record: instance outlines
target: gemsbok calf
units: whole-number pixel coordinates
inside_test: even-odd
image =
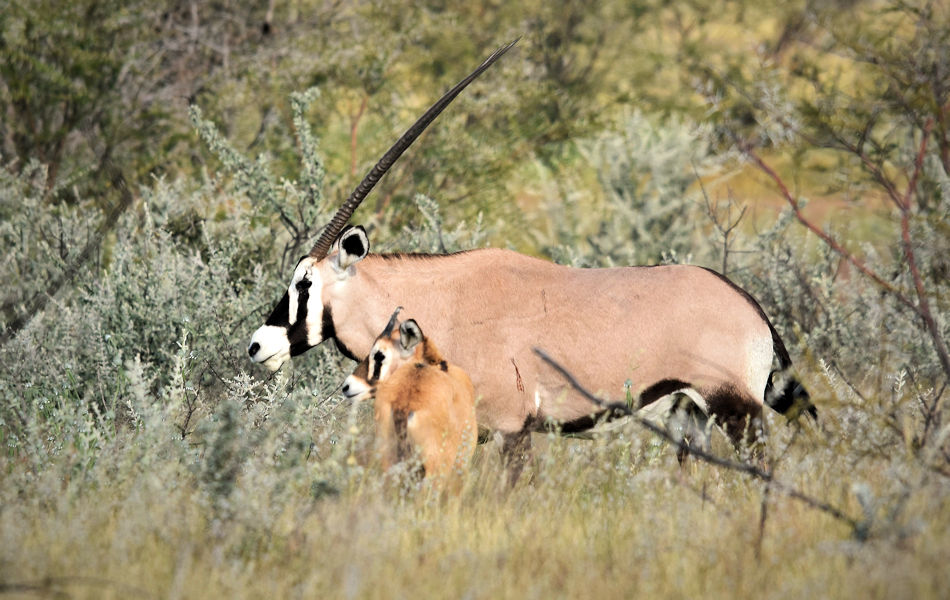
[[[443,357],[433,342],[426,337],[416,322],[411,319],[398,323],[398,307],[386,327],[375,341],[369,355],[347,379],[344,385],[344,394],[353,399],[373,398],[378,453],[385,470],[419,453],[425,477],[440,487],[457,479],[466,469],[477,443],[474,388],[468,375]]]
[[[802,386],[786,373],[792,362],[781,339],[757,301],[723,275],[701,267],[682,265],[596,269],[570,268],[503,249],[480,249],[448,255],[370,255],[369,241],[362,227],[343,228],[351,215],[382,175],[458,93],[512,45],[497,51],[428,110],[379,161],[332,218],[310,252],[297,263],[288,288],[262,327],[253,334],[248,350],[251,359],[275,371],[289,359],[331,338],[343,354],[358,361],[370,356],[377,333],[385,326],[392,306],[400,305],[426,326],[427,336],[470,376],[480,398],[477,408],[478,425],[503,434],[505,455],[518,460],[530,444],[529,432],[556,426],[566,433],[593,427],[603,413],[532,352],[539,347],[567,368],[585,388],[615,402],[631,394],[640,408],[674,392],[686,391],[738,443],[747,435],[755,441],[765,404],[784,414],[815,410]]]

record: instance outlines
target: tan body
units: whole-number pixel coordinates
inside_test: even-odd
[[[576,393],[532,352],[537,346],[569,370],[588,389],[616,402],[629,393],[643,406],[678,390],[686,390],[704,412],[715,416],[737,442],[748,425],[758,426],[764,402],[786,415],[800,408],[816,415],[805,390],[793,378],[772,386],[773,360],[778,358],[778,372],[792,365],[788,353],[764,312],[748,294],[713,272],[690,266],[629,267],[609,269],[572,269],[505,250],[487,249],[437,257],[371,255],[365,230],[360,227],[346,228],[346,222],[383,174],[462,89],[513,46],[514,41],[495,52],[426,111],[381,158],[332,217],[308,255],[299,261],[287,292],[251,339],[247,352],[252,360],[272,369],[328,339],[336,339],[342,351],[358,361],[366,357],[391,308],[400,304],[425,324],[429,337],[470,375],[480,399],[477,408],[478,424],[505,434],[506,453],[517,452],[528,431],[555,421],[564,431],[587,427],[596,408]]]
[[[634,398],[647,387],[665,380],[686,382],[708,400],[727,387],[749,405],[740,411],[743,416],[760,409],[772,361],[771,329],[756,309],[736,289],[705,269],[688,266],[633,267],[609,269],[578,269],[561,266],[505,250],[487,249],[436,257],[367,255],[343,285],[324,285],[323,303],[331,307],[338,341],[358,357],[366,356],[380,327],[386,322],[389,306],[400,304],[426,326],[427,335],[470,375],[480,398],[477,411],[479,425],[506,433],[520,431],[528,420],[572,421],[590,415],[596,408],[579,396],[531,351],[538,346],[567,367],[584,385],[610,399],[623,400],[627,380]]]

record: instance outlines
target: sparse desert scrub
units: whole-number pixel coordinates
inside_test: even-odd
[[[894,101],[872,110],[873,156],[848,149],[853,127],[820,130],[838,135],[833,174],[803,174],[856,197],[887,185],[900,192],[886,215],[855,212],[855,223],[806,224],[794,214],[804,199],[768,189],[790,208],[757,232],[720,214],[693,181],[728,173],[740,157],[771,159],[813,127],[747,115],[792,111],[776,81],[768,78],[762,102],[732,115],[743,128],[704,124],[627,111],[567,153],[591,169],[545,203],[557,228],[521,231],[538,252],[575,265],[676,261],[719,267],[756,296],[783,336],[821,417],[817,424],[770,418],[764,462],[776,482],[840,511],[840,517],[783,493],[776,485],[692,458],[679,468],[672,448],[631,422],[586,441],[538,434],[522,479],[510,491],[494,444],[481,445],[459,496],[442,499],[398,469],[386,476],[372,458],[372,407],[345,403],[337,392],[350,363],[330,347],[312,350],[272,377],[247,362],[246,340],[287,284],[289,270],[348,183],[325,169],[303,116],[316,92],[293,96],[295,136],[285,135],[280,145],[302,153],[299,182],[272,175],[267,158],[245,159],[195,110],[192,122],[219,160],[223,172],[153,179],[130,188],[132,202],[104,232],[88,261],[75,258],[100,229],[95,200],[45,187],[49,173],[34,163],[1,170],[0,185],[4,332],[68,268],[76,271],[0,344],[0,592],[15,597],[127,598],[132,597],[779,597],[939,598],[947,596],[950,547],[950,433],[946,371],[936,350],[950,335],[946,251],[949,197],[945,100],[930,107],[935,113],[901,120]],[[496,233],[492,213],[466,220],[444,218],[445,190],[436,185],[417,190],[434,196],[398,194],[399,219],[366,216],[376,247],[389,251],[451,251],[482,246]],[[441,165],[461,118],[418,161]],[[763,124],[782,135],[748,138],[758,145],[739,148],[734,139]],[[947,38],[919,35],[921,57],[946,56],[927,47]],[[717,433],[712,452],[733,461],[741,459]],[[575,218],[588,208],[579,198],[602,210],[581,223]],[[847,256],[818,239],[820,231],[839,241]],[[459,160],[450,182],[470,176]],[[861,275],[854,258],[882,281]]]
[[[670,449],[653,443],[630,427],[593,442],[551,437],[514,491],[504,492],[504,474],[488,447],[482,448],[462,495],[441,500],[416,487],[387,481],[374,466],[354,466],[342,455],[308,463],[297,472],[280,471],[266,452],[248,455],[229,495],[222,499],[189,464],[194,452],[178,444],[162,461],[138,461],[131,441],[110,445],[100,462],[81,477],[66,478],[57,468],[18,483],[19,501],[7,481],[2,515],[4,580],[7,590],[65,591],[72,597],[272,597],[504,597],[657,595],[667,597],[701,594],[705,596],[941,597],[943,591],[949,504],[945,485],[907,468],[897,476],[915,481],[895,515],[885,506],[871,508],[883,522],[875,522],[868,539],[858,540],[844,524],[781,495],[770,494],[764,528],[759,528],[764,486],[742,476],[693,462],[681,471]],[[860,518],[862,513],[853,488],[861,485],[873,495],[893,489],[896,465],[878,459],[852,465],[833,447],[819,448],[795,442],[777,465],[778,476],[810,494],[827,498]],[[788,444],[789,432],[776,424],[772,445]]]
[[[950,494],[947,480],[945,406],[940,386],[926,384],[912,364],[896,362],[890,371],[865,372],[859,365],[875,332],[855,328],[855,308],[892,320],[893,301],[856,281],[845,287],[814,275],[816,293],[841,303],[809,332],[836,340],[834,357],[797,345],[801,375],[820,408],[820,427],[771,421],[767,454],[776,479],[849,515],[850,523],[799,502],[745,475],[692,460],[678,468],[672,449],[632,423],[592,441],[535,435],[535,454],[518,486],[507,492],[496,447],[481,446],[459,497],[440,499],[397,473],[385,477],[372,459],[371,407],[347,405],[335,392],[349,363],[331,350],[315,350],[275,376],[248,369],[243,338],[280,287],[277,251],[247,257],[269,237],[268,223],[250,218],[195,219],[195,237],[182,236],[182,198],[199,214],[233,198],[228,191],[159,182],[141,192],[143,201],[119,223],[108,259],[0,349],[3,455],[0,464],[0,590],[22,595],[67,593],[70,597],[396,597],[685,596],[939,597],[944,593]],[[480,226],[443,230],[433,203],[418,199],[429,218],[417,230],[379,231],[385,243],[412,248],[464,247],[481,238]],[[776,259],[794,261],[799,270],[756,271],[781,303],[793,293],[796,273],[821,272],[822,261],[805,262],[795,237],[780,223],[772,233]],[[7,204],[15,227],[40,229],[49,224],[30,210],[29,184],[11,179],[20,208]],[[893,331],[885,356],[919,356],[927,340]],[[714,452],[731,458],[730,445],[715,437]],[[16,251],[43,253],[44,237]]]

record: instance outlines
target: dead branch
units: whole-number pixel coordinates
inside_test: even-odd
[[[900,194],[893,183],[868,158],[859,148],[844,146],[859,157],[872,172],[885,189],[889,197],[900,213],[901,245],[914,286],[917,302],[873,271],[860,259],[841,245],[836,239],[805,217],[798,202],[792,195],[781,177],[747,144],[740,144],[741,149],[749,159],[775,183],[781,195],[792,209],[797,220],[816,235],[829,247],[853,265],[862,273],[914,312],[922,321],[931,339],[944,373],[950,378],[950,352],[933,315],[924,282],[918,266],[910,232],[911,211],[919,177],[922,171],[928,142],[933,126],[933,119],[928,119],[923,128],[920,144],[915,158],[913,171],[908,178],[908,185],[904,194]]]
[[[865,275],[881,287],[893,295],[902,303],[916,312],[917,306],[904,293],[866,266],[863,261],[842,246],[831,236],[805,217],[798,202],[793,196],[780,176],[759,156],[750,147],[744,147],[743,151],[750,160],[774,182],[782,196],[793,210],[794,215],[799,222],[816,235],[827,245]]]
[[[534,347],[533,351],[564,378],[574,389],[594,404],[612,413],[617,413],[629,416],[632,420],[682,451],[710,464],[734,471],[747,474],[766,482],[770,488],[783,493],[831,516],[836,519],[845,523],[851,528],[852,532],[856,532],[863,526],[862,522],[849,516],[839,509],[828,503],[813,497],[774,478],[772,473],[749,464],[721,458],[692,445],[685,441],[673,436],[664,429],[645,419],[636,415],[632,409],[624,403],[606,401],[596,396],[584,388],[570,372],[539,348]]]

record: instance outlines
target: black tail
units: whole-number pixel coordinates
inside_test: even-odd
[[[773,377],[776,373],[783,375],[791,366],[791,359],[783,343],[771,322],[766,319],[771,331],[773,342],[773,349],[779,361],[779,369],[770,373],[765,392],[765,403],[771,408],[784,415],[790,420],[796,420],[803,412],[810,415],[813,419],[817,421],[817,409],[811,401],[810,396],[801,383],[791,376],[783,376],[780,386],[774,386]]]
[[[791,377],[785,378],[784,383],[778,392],[772,382],[773,371],[770,375],[765,394],[765,401],[768,406],[792,420],[797,419],[803,412],[808,414],[817,421],[817,410],[815,406],[810,400],[810,396],[799,381]]]

